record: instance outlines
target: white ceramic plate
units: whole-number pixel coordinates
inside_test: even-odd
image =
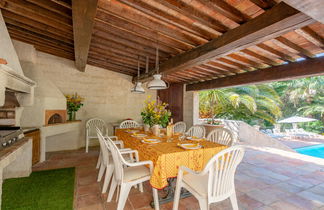
[[[137,134],[135,135],[131,135],[132,137],[141,138],[148,136],[145,134]]]
[[[189,140],[198,141],[202,140],[202,138],[194,138],[190,136],[189,137],[185,137]]]
[[[156,139],[148,139],[140,141],[143,143],[152,144],[153,144],[161,142],[160,140]]]
[[[194,149],[199,149],[203,146],[200,145],[196,146],[192,146],[196,144],[189,143],[185,143],[183,144],[179,144],[179,146],[185,149],[189,149],[193,150]]]

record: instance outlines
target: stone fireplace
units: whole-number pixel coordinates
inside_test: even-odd
[[[45,126],[49,126],[57,124],[64,123],[66,122],[66,110],[45,110]]]

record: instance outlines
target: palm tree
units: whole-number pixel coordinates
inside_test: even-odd
[[[212,118],[216,117],[220,117],[228,119],[239,120],[243,120],[247,121],[260,119],[265,120],[269,122],[274,123],[276,119],[281,116],[281,111],[280,107],[281,101],[279,96],[274,89],[269,85],[263,85],[252,85],[233,88],[219,89],[204,91],[200,92],[200,110],[202,114],[209,113]]]

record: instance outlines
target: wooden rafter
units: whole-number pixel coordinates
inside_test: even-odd
[[[309,59],[304,61],[296,62],[284,65],[272,67],[267,69],[244,73],[232,76],[217,79],[199,83],[187,85],[187,91],[193,91],[220,88],[237,86],[277,81],[296,79],[302,77],[311,76],[315,76],[324,75],[324,57]]]
[[[202,64],[214,59],[259,43],[266,40],[272,39],[292,30],[302,27],[314,22],[314,20],[284,3],[281,3],[259,16],[251,20],[240,26],[229,31],[223,35],[205,44],[187,52],[173,57],[160,65],[160,71],[166,74],[191,68],[194,66]],[[154,73],[152,70],[150,73],[142,76],[140,80],[146,79]]]
[[[72,9],[74,40],[75,60],[75,64],[78,70],[85,71],[85,69],[87,62],[90,45],[92,33],[94,22],[94,18],[96,14],[98,0],[82,0],[84,1],[76,0],[72,0]]]

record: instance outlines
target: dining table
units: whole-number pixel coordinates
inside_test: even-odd
[[[160,136],[154,136],[151,131],[146,132],[141,128],[123,129],[119,128],[114,131],[119,140],[122,140],[125,148],[130,148],[138,151],[140,161],[151,160],[154,166],[150,181],[150,185],[155,188],[160,190],[163,189],[167,192],[165,197],[159,200],[161,204],[173,200],[174,186],[175,185],[174,181],[178,173],[179,166],[184,166],[196,171],[201,171],[212,157],[219,152],[227,148],[228,146],[208,141],[204,138],[192,140],[187,139],[182,133],[176,133],[171,137],[167,138],[163,131]],[[190,144],[199,145],[199,148],[193,149],[189,148],[183,149],[180,144]],[[159,141],[158,143],[153,143],[142,141],[145,139],[155,139]],[[182,197],[188,197],[190,193],[183,193]]]

